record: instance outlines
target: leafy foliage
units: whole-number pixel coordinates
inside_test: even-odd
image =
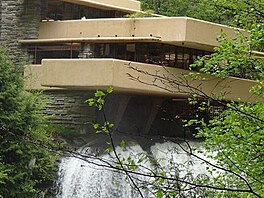
[[[201,68],[200,71],[202,72],[211,74],[222,77],[231,76],[250,79],[258,80],[264,79],[264,59],[261,59],[256,56],[253,51],[254,47],[250,44],[255,40],[254,36],[248,37],[240,33],[237,34],[236,38],[227,38],[223,32],[222,35],[218,38],[220,46],[215,48],[215,52],[209,56],[206,56],[197,61],[193,66],[195,68]],[[254,46],[257,46],[257,42],[254,42]]]
[[[142,4],[142,8],[148,10],[153,10],[157,13],[167,16],[186,16],[213,22],[224,24],[232,25],[232,26],[245,28],[245,26],[250,27],[245,29],[252,29],[251,26],[257,23],[259,24],[263,23],[264,13],[263,14],[264,7],[263,0],[235,0],[231,1],[227,0],[141,0]]]
[[[226,104],[227,110],[222,113],[219,117],[214,119],[200,127],[198,137],[205,138],[205,145],[208,150],[217,153],[214,157],[217,161],[219,165],[231,171],[231,172],[223,172],[214,178],[215,185],[234,187],[238,189],[249,188],[252,193],[242,192],[227,192],[229,191],[215,192],[214,196],[223,197],[264,197],[263,184],[263,165],[264,155],[263,151],[264,119],[263,115],[264,109],[264,94],[263,90],[264,70],[264,60],[254,55],[254,50],[263,50],[263,34],[264,30],[263,21],[263,15],[260,11],[263,6],[263,1],[232,1],[218,0],[216,5],[233,12],[233,19],[229,22],[235,25],[251,31],[251,35],[248,37],[240,33],[233,39],[227,38],[224,34],[219,37],[220,46],[216,49],[215,53],[196,62],[195,66],[201,66],[200,71],[219,76],[233,76],[257,80],[259,82],[256,86],[252,88],[252,91],[258,94],[260,99],[255,104],[245,103],[230,102]]]
[[[256,104],[229,104],[233,107],[225,111],[220,118],[211,120],[210,123],[199,131],[198,137],[206,138],[205,144],[207,149],[216,153],[217,153],[215,157],[220,165],[225,168],[234,172],[239,175],[243,176],[247,182],[241,181],[236,175],[228,173],[220,174],[216,181],[221,183],[221,185],[240,188],[246,188],[248,183],[255,192],[264,197],[263,170],[264,155],[263,150],[264,144],[263,140],[264,136],[264,124],[263,120],[264,104],[260,102]],[[241,193],[241,197],[245,197],[245,195]],[[234,106],[238,111],[234,111]]]
[[[150,17],[154,14],[153,10],[145,10],[144,12],[140,12],[131,14],[125,15],[125,17],[130,18],[139,18]]]
[[[212,156],[216,160],[217,165],[224,168],[223,172],[218,172],[217,176],[209,180],[203,179],[199,182],[221,188],[237,189],[237,191],[219,190],[221,191],[208,190],[206,197],[264,197],[263,174],[264,147],[263,143],[264,127],[264,119],[263,115],[264,109],[264,80],[264,63],[263,58],[259,58],[255,51],[263,52],[264,46],[264,5],[263,0],[236,0],[232,1],[226,0],[194,0],[190,1],[178,0],[174,1],[152,0],[142,0],[144,8],[154,10],[158,13],[170,16],[188,16],[229,25],[250,31],[250,36],[247,36],[239,29],[235,38],[227,38],[224,32],[218,38],[220,44],[212,55],[204,57],[193,65],[196,70],[198,66],[201,72],[205,72],[214,75],[222,77],[232,76],[257,80],[258,84],[252,88],[252,92],[257,93],[260,99],[254,104],[247,103],[215,101],[225,105],[226,110],[216,118],[207,123],[203,120],[195,119],[186,121],[187,126],[199,124],[199,132],[198,137],[205,139],[206,150],[217,154]],[[165,190],[161,188],[156,195],[162,198]],[[190,97],[190,102],[195,104],[198,102]],[[249,192],[244,192],[243,189],[249,189]]]
[[[106,93],[100,90],[97,90],[94,95],[94,98],[90,98],[84,102],[86,103],[90,106],[95,106],[100,110],[102,110],[103,107],[105,102],[105,97],[106,99],[107,94],[109,94],[113,92],[113,88],[111,87],[109,87],[106,91]]]
[[[0,49],[0,133],[0,188],[0,197],[34,197],[39,198],[41,195],[43,190],[49,186],[54,180],[55,162],[56,156],[44,147],[52,145],[52,132],[51,127],[48,123],[46,118],[41,115],[40,112],[43,107],[44,98],[38,93],[31,93],[24,91],[23,77],[17,71],[3,49]]]
[[[219,7],[216,6],[215,1],[207,0],[141,0],[143,9],[148,10],[154,10],[155,12],[156,13],[161,14],[167,16],[185,16],[192,17],[209,21],[214,22],[226,24],[230,19],[232,17],[232,13],[229,11],[223,8]]]
[[[202,119],[185,120],[186,126],[190,126],[195,125],[199,132],[197,137],[205,139],[205,147],[209,152],[215,154],[208,157],[214,158],[216,165],[220,171],[212,177],[206,177],[191,181],[195,189],[197,186],[207,190],[200,192],[204,197],[264,197],[263,170],[264,155],[263,151],[264,119],[263,115],[264,107],[263,97],[254,104],[218,100],[213,102],[218,102],[225,106],[226,110],[218,117],[207,122]],[[155,10],[156,13],[172,16],[192,16],[198,18],[221,23],[243,28],[251,32],[249,38],[239,30],[236,37],[231,39],[226,37],[224,33],[219,37],[220,45],[211,56],[204,57],[195,63],[194,67],[200,67],[200,71],[214,75],[223,77],[232,76],[257,80],[260,83],[251,90],[263,96],[264,64],[263,60],[256,56],[255,51],[263,51],[264,47],[263,40],[264,36],[263,15],[263,0],[237,0],[233,1],[221,0],[194,0],[190,1],[180,0],[142,0],[143,4],[143,8]],[[153,174],[155,179],[150,181],[155,190],[156,197],[175,197],[179,195],[176,188],[170,189],[165,187],[179,185],[181,190],[179,183],[190,182],[189,177],[183,178],[184,182],[177,180],[177,165],[171,164],[166,171],[158,166],[151,170],[150,178]],[[120,160],[125,170],[136,171],[141,164],[128,157]],[[105,94],[99,94],[89,101],[89,105],[95,105],[101,110],[104,103]],[[107,121],[104,126],[94,125],[96,130],[101,129],[106,132],[110,129]],[[199,111],[204,111],[206,105],[210,103],[210,98],[202,105],[198,107]],[[190,103],[197,105],[197,98],[189,98]],[[216,170],[213,169],[208,171],[212,173]]]

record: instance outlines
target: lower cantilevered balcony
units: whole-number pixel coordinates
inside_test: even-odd
[[[88,90],[105,89],[112,85],[116,93],[121,92],[136,94],[168,96],[178,98],[185,98],[190,94],[195,92],[207,95],[214,98],[223,97],[227,100],[239,100],[247,102],[254,102],[259,98],[248,91],[255,85],[254,81],[232,77],[226,78],[219,78],[204,74],[195,79],[187,75],[190,71],[177,68],[164,67],[152,64],[140,63],[122,60],[108,58],[94,58],[92,59],[43,59],[41,65],[28,65],[25,69],[25,74],[28,89],[65,89]],[[165,77],[161,81],[159,77]]]

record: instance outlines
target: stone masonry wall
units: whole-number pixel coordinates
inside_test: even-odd
[[[2,27],[1,29],[2,26],[2,0],[0,0],[0,40],[1,38]]]
[[[41,19],[41,4],[40,0],[0,0],[1,5],[0,10],[1,8],[1,28],[0,45],[5,47],[17,67],[22,61],[22,65],[27,61],[28,57],[25,49],[22,45],[17,42],[21,39],[38,38],[38,33],[39,23]]]
[[[87,99],[93,97],[94,93],[87,91],[81,91],[59,90],[55,91],[45,91],[44,94],[49,98],[49,102],[44,112],[47,115],[51,116],[51,122],[62,126],[69,129],[77,134],[85,135],[94,132],[91,122],[95,120],[96,113],[96,109],[91,107],[84,103]]]
[[[11,58],[17,67],[23,71],[23,67],[27,62],[29,58],[25,47],[18,42],[21,39],[33,39],[38,38],[39,25],[41,20],[45,14],[47,1],[45,0],[0,0],[0,45],[6,48]],[[51,122],[52,122],[67,128],[80,134],[86,134],[93,131],[92,125],[90,123],[96,115],[95,109],[89,107],[88,105],[84,104],[84,101],[93,96],[93,92],[84,91],[56,90],[54,91],[44,91],[44,93],[50,100],[48,105],[44,112],[46,114],[51,116]]]

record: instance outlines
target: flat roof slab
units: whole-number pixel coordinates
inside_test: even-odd
[[[131,0],[60,0],[62,1],[71,3],[81,5],[92,7],[100,9],[109,10],[115,10],[124,12],[129,13],[140,12],[141,10],[141,4],[139,1]]]

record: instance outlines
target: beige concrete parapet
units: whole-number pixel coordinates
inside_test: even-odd
[[[20,40],[17,42],[24,44],[45,44],[50,43],[48,44],[55,43],[121,43],[119,42],[132,43],[144,42],[151,43],[158,43],[162,41],[158,38],[152,37],[94,37],[86,38],[88,37],[84,38],[74,38],[46,39],[32,39]]]
[[[150,18],[138,18],[132,19],[128,18],[108,19],[97,19],[77,20],[63,21],[43,22],[40,24],[39,35],[39,39],[51,39],[55,40],[58,39],[97,38],[125,37],[126,38],[131,37],[131,39],[138,37],[142,38],[147,37],[147,38],[152,37],[160,39],[162,43],[167,43],[182,46],[196,48],[196,49],[211,50],[216,46],[218,46],[217,38],[221,33],[221,31],[225,32],[229,37],[234,37],[236,33],[234,28],[186,17],[172,17],[162,18],[152,17]],[[241,33],[249,34],[241,30]]]
[[[111,10],[116,10],[125,12],[129,13],[138,12],[141,10],[141,4],[139,1],[133,0],[60,0],[62,1],[80,5],[88,6],[100,9]]]
[[[195,92],[207,95],[214,98],[223,97],[228,100],[237,100],[253,102],[258,98],[248,91],[255,85],[255,82],[250,80],[235,78],[219,78],[207,75],[202,75],[202,79],[195,79],[184,76],[189,73],[189,71],[176,68],[165,68],[160,66],[112,59],[44,59],[42,62],[42,66],[28,66],[25,72],[25,76],[32,76],[36,77],[34,81],[28,79],[28,88],[32,89],[37,88],[55,88],[78,89],[86,90],[97,89],[105,89],[110,86],[112,86],[116,92],[121,92],[156,95],[169,96],[180,98],[185,97]],[[165,76],[166,81],[159,79],[159,76]],[[29,73],[33,71],[33,75]],[[132,76],[134,80],[131,79]]]
[[[43,72],[43,67],[44,66],[35,64],[36,65],[26,65],[24,69],[25,86],[27,90],[54,90],[59,89],[61,88],[53,87],[46,87],[42,86],[42,80],[44,79]]]

